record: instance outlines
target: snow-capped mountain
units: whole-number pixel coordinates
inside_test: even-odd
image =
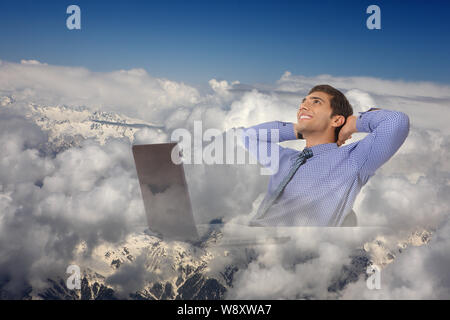
[[[389,264],[393,262],[398,254],[400,254],[410,246],[419,246],[426,245],[431,239],[432,231],[427,230],[417,230],[410,235],[402,241],[395,243],[390,243],[389,240],[379,236],[372,241],[364,244],[363,249],[370,255],[372,263],[382,268]]]
[[[167,242],[143,232],[132,233],[120,244],[103,244],[95,248],[87,259],[85,254],[87,249],[85,243],[79,243],[74,260],[69,263],[81,267],[81,289],[69,290],[66,284],[67,274],[60,274],[46,280],[49,287],[43,289],[29,288],[22,298],[27,299],[206,299],[224,299],[229,289],[233,287],[234,275],[257,258],[257,251],[250,247],[242,248],[245,258],[211,268],[212,261],[229,255],[228,249],[215,246],[221,235],[220,231],[211,233],[201,243]],[[126,138],[133,142],[134,136],[139,129],[146,127],[161,131],[165,128],[161,125],[146,122],[109,112],[91,111],[85,107],[47,106],[29,103],[26,117],[49,133],[48,149],[56,153],[77,145],[86,138],[94,138],[102,144],[109,138]],[[348,284],[356,281],[365,274],[368,265],[375,264],[382,268],[395,260],[396,256],[409,246],[426,245],[431,238],[431,231],[419,230],[403,241],[392,243],[391,240],[380,237],[355,249],[349,264],[344,265],[341,273],[329,286],[329,292],[339,292]],[[138,273],[142,281],[134,285],[126,283],[120,276],[123,271]],[[14,105],[15,98],[3,95],[0,99],[0,106],[5,109]],[[3,291],[0,285],[0,297],[8,297],[8,293]]]
[[[76,260],[71,263],[79,265],[82,269],[81,289],[68,290],[66,283],[66,274],[47,280],[48,288],[40,291],[30,290],[26,298],[33,299],[143,299],[149,300],[168,299],[223,299],[228,291],[233,285],[233,277],[236,272],[247,267],[257,256],[256,251],[250,247],[240,249],[246,251],[246,259],[235,264],[225,264],[220,271],[210,272],[209,265],[212,260],[228,254],[228,249],[213,247],[219,234],[212,234],[208,240],[209,246],[199,246],[182,242],[165,242],[158,238],[141,233],[130,235],[125,242],[115,246],[107,245],[97,247],[92,254],[92,258],[88,262],[81,259],[85,248],[83,243],[78,246],[78,256],[80,260]],[[329,284],[328,291],[337,293],[345,288],[349,283],[356,282],[361,277],[366,277],[367,266],[375,264],[381,268],[394,260],[396,256],[409,246],[425,245],[429,241],[430,233],[425,231],[415,233],[401,243],[397,243],[398,251],[393,252],[387,248],[394,245],[378,239],[364,244],[362,248],[356,248],[350,258],[350,263],[343,266],[339,276]],[[111,283],[111,279],[124,268],[129,268],[136,264],[137,259],[144,267],[143,271],[154,276],[153,279],[144,280],[140,289],[125,295],[117,292],[117,286]],[[299,296],[298,299],[307,299],[315,297]]]
[[[183,242],[167,242],[144,233],[136,233],[128,237],[120,246],[104,245],[96,247],[88,261],[84,261],[82,257],[86,249],[85,244],[81,243],[77,249],[78,260],[73,260],[71,264],[79,265],[82,272],[81,289],[67,290],[65,275],[61,275],[53,279],[48,279],[49,287],[42,291],[30,291],[29,296],[33,299],[116,299],[120,298],[157,300],[162,299],[221,299],[226,291],[227,281],[229,281],[229,274],[225,273],[219,277],[213,277],[207,276],[208,270],[208,263],[216,256],[208,248]],[[117,295],[113,285],[107,282],[124,268],[131,268],[136,265],[142,267],[141,271],[150,275],[152,279],[144,280],[140,289],[130,293],[124,298],[123,294]],[[217,238],[217,234],[208,237],[209,244]]]
[[[28,103],[25,116],[36,124],[41,128],[48,133],[50,147],[53,152],[57,153],[71,147],[78,145],[83,139],[90,138],[94,139],[103,145],[108,138],[126,138],[133,142],[135,133],[142,128],[150,128],[162,133],[163,125],[146,122],[136,119],[110,112],[98,111],[92,111],[83,106],[75,107],[70,107],[62,105],[52,106]],[[5,108],[14,107],[15,99],[11,96],[0,96],[0,106]]]

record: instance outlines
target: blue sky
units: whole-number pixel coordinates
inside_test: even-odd
[[[371,76],[385,79],[420,80],[450,83],[450,24],[448,20],[450,0],[414,1],[272,1],[94,1],[43,1],[1,0],[0,5],[0,59],[15,62],[25,59],[35,59],[49,64],[86,67],[94,71],[108,71],[143,67],[150,75],[191,83],[205,83],[210,79],[238,80],[242,83],[273,83],[286,71],[307,76],[326,74],[337,76]],[[366,25],[366,7],[376,3],[381,9],[381,30],[367,30]],[[81,30],[67,30],[66,25],[66,9],[72,3],[81,7]]]

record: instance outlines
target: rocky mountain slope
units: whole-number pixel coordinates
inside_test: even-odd
[[[244,258],[211,269],[211,264],[216,259],[226,257],[231,253],[228,248],[215,246],[222,233],[218,231],[212,233],[200,243],[168,242],[142,232],[131,233],[122,244],[104,244],[95,248],[89,258],[84,254],[87,249],[83,242],[78,245],[76,257],[71,263],[81,267],[81,289],[68,290],[66,283],[67,274],[60,274],[46,280],[49,287],[44,289],[28,288],[22,299],[146,299],[150,300],[165,299],[224,299],[229,289],[233,287],[234,275],[257,258],[257,251],[251,247],[241,247]],[[29,103],[26,117],[48,132],[49,139],[47,152],[56,153],[76,145],[85,138],[94,138],[102,144],[109,138],[126,138],[133,142],[134,134],[143,127],[162,130],[163,126],[138,120],[109,112],[91,111],[83,107],[75,108],[64,106],[46,106]],[[365,274],[368,265],[373,264],[383,267],[393,262],[398,255],[409,246],[426,245],[431,238],[431,231],[419,230],[403,241],[395,243],[380,237],[355,249],[349,264],[344,266],[340,275],[328,287],[329,292],[339,292],[349,283],[356,281]],[[0,99],[0,108],[14,107],[14,97],[3,95]],[[3,291],[0,284],[0,297],[8,299],[8,292]],[[126,274],[136,275],[137,282],[126,278]]]

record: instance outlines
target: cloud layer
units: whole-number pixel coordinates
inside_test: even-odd
[[[344,235],[327,235],[322,232],[311,232],[285,247],[262,246],[258,248],[255,260],[236,274],[234,286],[227,296],[238,298],[284,298],[313,297],[324,298],[355,297],[378,298],[449,297],[450,282],[446,272],[450,266],[444,252],[450,252],[450,242],[448,237],[449,199],[449,150],[450,86],[428,82],[393,81],[364,77],[333,77],[326,75],[306,77],[285,72],[275,84],[267,86],[212,80],[204,87],[155,78],[142,69],[123,70],[107,73],[92,72],[88,69],[47,65],[33,60],[19,64],[0,61],[0,144],[1,148],[0,177],[0,286],[14,296],[22,296],[28,285],[43,286],[46,278],[65,269],[72,258],[74,249],[82,240],[86,241],[89,253],[102,242],[118,243],[134,231],[135,226],[145,224],[143,206],[131,152],[131,141],[126,138],[111,138],[102,144],[94,138],[84,139],[79,145],[54,154],[48,152],[48,133],[37,125],[28,108],[29,103],[51,106],[66,105],[69,109],[83,106],[92,111],[98,110],[118,113],[160,125],[164,129],[143,128],[135,134],[135,143],[167,142],[173,129],[184,128],[192,131],[194,120],[202,120],[204,128],[228,129],[272,120],[295,121],[296,110],[301,99],[314,85],[327,83],[341,90],[347,96],[357,112],[374,105],[407,113],[411,121],[410,135],[397,154],[381,168],[363,189],[354,206],[360,222],[366,225],[389,225],[396,230],[399,239],[416,229],[435,228],[436,232],[429,246],[408,249],[383,271],[386,281],[381,291],[368,291],[363,280],[347,286],[341,294],[330,293],[328,287],[350,261],[355,247],[370,239],[365,236],[356,241]],[[198,222],[207,222],[214,218],[244,219],[252,213],[266,188],[268,177],[259,175],[258,166],[209,166],[194,165],[185,167]],[[301,140],[285,143],[297,149],[303,146]],[[212,264],[219,270],[222,264],[218,260]],[[355,134],[353,140],[362,138],[364,134]]]

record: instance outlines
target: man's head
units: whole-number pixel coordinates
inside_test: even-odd
[[[352,107],[345,96],[338,90],[329,85],[317,85],[310,90],[308,94],[303,100],[297,113],[297,118],[299,131],[305,136],[313,134],[321,134],[334,133],[334,141],[336,142],[341,128],[345,123],[346,118],[354,113]]]

